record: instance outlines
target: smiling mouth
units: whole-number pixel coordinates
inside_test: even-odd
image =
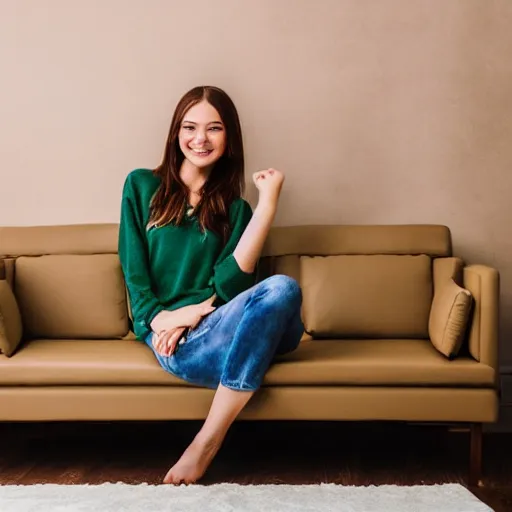
[[[214,151],[212,150],[198,150],[190,148],[192,152],[196,155],[201,157],[205,157],[209,155]]]

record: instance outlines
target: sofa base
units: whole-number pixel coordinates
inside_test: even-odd
[[[448,388],[364,387],[290,386],[261,388],[238,418],[250,420],[326,420],[369,421],[373,420],[484,423],[497,421],[498,411],[498,396],[494,389]],[[206,417],[214,394],[212,390],[188,386],[179,387],[175,386],[90,386],[4,387],[0,388],[0,421],[72,421],[159,420],[198,420]]]
[[[369,421],[374,420],[469,423],[470,429],[470,447],[468,485],[473,487],[482,485],[482,423],[496,421],[498,413],[498,396],[493,389],[402,388],[348,387],[297,387],[262,388],[253,398],[238,418],[248,420],[312,420]],[[193,387],[157,386],[131,387],[77,386],[73,387],[4,387],[0,389],[0,421],[43,421],[192,420],[205,419],[215,391]]]

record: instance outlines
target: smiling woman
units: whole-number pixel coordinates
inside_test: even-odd
[[[190,109],[187,113],[187,118],[183,120],[179,135],[179,142],[180,148],[183,153],[190,162],[194,163],[199,167],[205,167],[205,172],[209,174],[213,165],[223,155],[226,145],[226,140],[224,126],[216,109],[207,101],[203,100]]]
[[[216,109],[206,101],[203,101],[191,108],[182,124],[179,138],[180,148],[184,154],[191,158],[212,156],[213,161],[217,160],[224,151],[226,142],[223,124]],[[206,121],[193,121],[190,119],[202,119]],[[204,161],[202,161],[197,165],[204,165]],[[208,122],[207,119],[215,119]]]
[[[242,136],[238,114],[232,101],[225,92],[215,87],[197,87],[185,94],[178,104],[174,113],[162,163],[153,173],[162,179],[163,186],[158,189],[152,202],[152,210],[148,225],[166,225],[174,221],[181,222],[185,209],[190,205],[194,206],[202,229],[208,229],[219,234],[225,243],[229,230],[226,215],[230,203],[236,198],[241,197],[244,189],[244,161]]]
[[[123,191],[119,237],[119,255],[130,298],[135,334],[151,348],[162,368],[187,382],[217,390],[208,417],[193,442],[164,478],[165,483],[192,483],[202,476],[219,448],[231,424],[261,383],[275,355],[293,351],[298,346],[304,330],[300,314],[302,297],[298,282],[286,276],[272,276],[256,284],[256,266],[275,215],[284,177],[280,171],[269,169],[253,173],[253,181],[259,192],[258,204],[254,212],[242,196],[244,185],[244,158],[241,128],[236,108],[227,93],[215,87],[204,86],[192,89],[179,101],[173,116],[162,163],[155,170],[137,169],[127,177]]]

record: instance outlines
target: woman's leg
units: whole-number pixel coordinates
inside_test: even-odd
[[[195,330],[189,333],[185,343],[179,346],[177,352],[171,356],[162,356],[155,354],[164,369],[190,383],[215,389],[221,384],[235,390],[253,391],[258,388],[273,357],[294,350],[298,345],[304,329],[300,317],[300,309],[302,298],[300,287],[296,281],[286,276],[278,275],[268,278],[240,294],[228,303],[218,308],[204,319]]]
[[[164,478],[163,482],[178,485],[182,483],[188,484],[193,483],[203,476],[206,470],[220,448],[230,426],[254,393],[254,391],[236,391],[219,385],[214,397],[209,413],[201,429],[175,465],[170,469]]]
[[[300,305],[295,311],[288,323],[285,332],[278,345],[275,355],[282,355],[294,351],[299,345],[305,330],[301,315]]]
[[[213,354],[212,363],[207,370],[214,374],[219,384],[207,418],[200,431],[180,459],[170,470],[164,478],[164,483],[192,483],[202,476],[221,445],[230,426],[259,386],[275,354],[288,352],[297,347],[303,332],[303,327],[300,318],[301,292],[297,282],[286,276],[272,276],[246,292],[246,297],[235,298],[231,308],[227,309],[205,341],[212,348],[219,343],[218,335],[227,329],[231,332],[230,340],[223,340],[224,357],[219,358],[219,354]],[[185,355],[186,360],[183,364],[183,372],[195,379],[197,371],[201,369],[196,362],[197,358]],[[192,340],[189,350],[193,349],[195,340]],[[205,366],[203,360],[201,366],[204,371]]]

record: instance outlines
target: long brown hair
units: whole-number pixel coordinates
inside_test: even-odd
[[[210,230],[218,234],[225,244],[229,235],[229,206],[233,200],[242,196],[245,187],[244,172],[244,157],[241,127],[237,111],[233,102],[223,90],[212,86],[200,86],[192,89],[183,96],[177,105],[173,116],[162,162],[153,172],[161,178],[161,183],[151,201],[151,213],[147,228],[173,223],[179,225],[183,221],[188,199],[188,188],[180,178],[179,173],[184,157],[179,145],[179,131],[186,112],[193,106],[203,100],[208,101],[218,112],[222,120],[226,134],[226,147],[224,153],[215,164],[207,180],[201,189],[201,197],[195,211],[202,231]]]

